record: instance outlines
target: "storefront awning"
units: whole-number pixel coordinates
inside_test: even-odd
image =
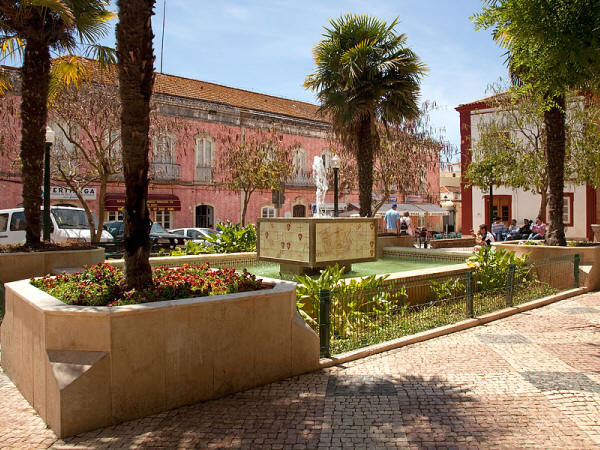
[[[447,216],[449,215],[449,211],[443,208],[438,205],[429,203],[421,203],[423,204],[418,204],[418,207],[422,209],[426,212],[427,215],[432,216]]]
[[[150,193],[148,200],[148,208],[151,210],[181,211],[181,203],[178,197],[172,194],[166,194]],[[125,193],[107,193],[105,197],[105,210],[110,211],[116,211],[122,209],[125,205]]]
[[[398,203],[397,206],[397,211],[401,214],[408,212],[412,216],[446,216],[450,213],[437,205],[429,203],[420,203],[416,204],[410,203]],[[391,208],[391,204],[385,204],[378,210],[377,215],[383,215]]]

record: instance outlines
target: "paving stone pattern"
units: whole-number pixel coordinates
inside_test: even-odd
[[[197,404],[61,440],[56,439],[4,374],[0,373],[0,447],[31,448],[116,448],[120,447],[301,449],[370,448],[600,448],[600,292],[581,296],[475,328],[356,361],[315,373],[297,377],[216,400]]]

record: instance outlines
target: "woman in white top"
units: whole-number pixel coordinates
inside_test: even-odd
[[[400,227],[400,231],[402,234],[403,230],[407,234],[413,237],[414,233],[410,217],[408,211],[406,211],[401,219]]]

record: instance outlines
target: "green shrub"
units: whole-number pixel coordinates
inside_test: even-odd
[[[331,305],[331,331],[333,335],[341,337],[349,335],[358,330],[364,330],[376,326],[375,316],[387,316],[392,309],[403,307],[407,298],[405,287],[397,291],[393,291],[384,286],[387,276],[381,276],[373,275],[359,279],[341,280],[345,269],[336,264],[321,271],[320,276],[314,280],[308,276],[297,276],[297,308],[306,321],[314,327],[318,326],[318,318],[320,302],[319,295],[320,290],[326,289],[330,291]]]
[[[208,237],[203,241],[198,242],[190,241],[186,242],[185,247],[175,249],[170,251],[170,256],[197,255],[211,253],[227,253],[250,252],[255,252],[256,248],[257,236],[255,227],[251,224],[242,227],[239,223],[234,225],[228,221],[217,225],[220,234],[212,235]]]
[[[480,292],[505,288],[507,281],[510,264],[515,264],[515,272],[514,283],[517,284],[526,282],[531,268],[528,262],[529,255],[524,255],[520,257],[515,256],[514,252],[510,252],[503,249],[488,247],[483,247],[467,259],[467,264],[473,267],[473,275],[476,286],[476,290]]]
[[[450,278],[443,282],[431,281],[430,286],[435,297],[436,301],[449,299],[451,298],[464,296],[465,292],[465,285],[462,283],[460,278]]]

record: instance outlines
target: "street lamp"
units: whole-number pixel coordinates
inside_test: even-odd
[[[330,161],[330,165],[334,172],[334,217],[339,217],[338,198],[338,173],[340,166],[340,159],[337,155],[333,155]]]
[[[46,141],[44,160],[44,194],[43,201],[44,205],[43,214],[43,242],[50,242],[50,150],[55,141],[55,133],[48,125],[46,128],[45,143]]]

